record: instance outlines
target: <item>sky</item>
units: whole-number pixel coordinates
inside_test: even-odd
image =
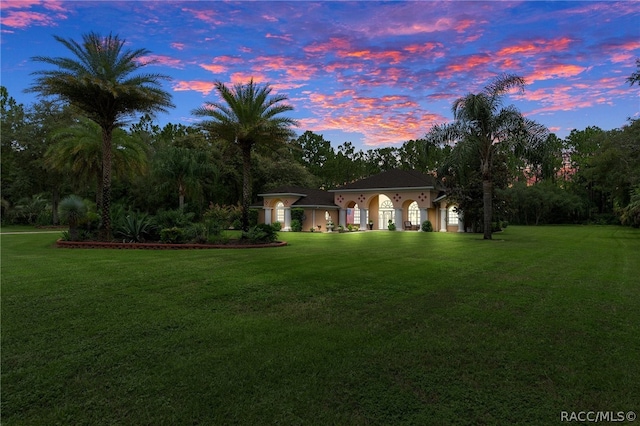
[[[286,115],[299,121],[298,134],[308,130],[324,136],[335,147],[348,141],[361,149],[395,146],[424,136],[433,125],[452,121],[451,105],[457,98],[480,91],[497,76],[506,73],[520,75],[527,83],[524,93],[509,93],[504,104],[516,106],[524,115],[544,125],[563,139],[573,130],[595,125],[605,130],[622,127],[629,118],[640,118],[640,85],[630,86],[626,79],[637,69],[635,61],[640,57],[640,1],[605,2],[601,1],[255,1],[100,1],[2,0],[0,4],[1,83],[18,102],[28,105],[37,101],[36,96],[23,91],[34,83],[33,72],[49,66],[32,60],[34,56],[73,57],[53,36],[81,41],[83,33],[116,34],[132,49],[147,48],[145,72],[160,73],[172,78],[162,84],[171,95],[175,108],[156,116],[156,123],[192,124],[199,121],[191,112],[208,101],[219,102],[214,86],[216,80],[231,85],[253,81],[272,86],[272,94],[286,95],[293,110]]]

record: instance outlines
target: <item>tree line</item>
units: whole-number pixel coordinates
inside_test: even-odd
[[[640,121],[630,120],[623,128],[606,131],[594,126],[572,131],[564,140],[550,133],[543,143],[518,150],[505,146],[495,152],[492,169],[495,192],[492,199],[495,207],[492,222],[505,221],[516,224],[590,223],[618,223],[640,226]],[[0,87],[0,110],[2,121],[1,160],[2,217],[3,223],[58,224],[57,205],[63,196],[74,193],[93,201],[97,209],[101,209],[101,131],[96,125],[63,103],[42,101],[28,106],[19,103]],[[135,123],[114,132],[113,157],[113,196],[115,205],[151,213],[164,209],[185,209],[199,217],[211,204],[237,205],[242,197],[242,159],[240,153],[224,140],[213,138],[197,126],[170,123],[160,128],[148,114]],[[358,149],[349,141],[335,147],[320,134],[307,131],[278,146],[259,146],[252,154],[252,200],[257,200],[257,194],[279,186],[289,185],[329,189],[394,168],[419,171],[437,176],[445,183],[450,196],[460,203],[470,227],[482,229],[482,179],[478,156],[451,143],[438,142],[429,132],[421,139],[408,141],[397,147]]]
[[[504,222],[525,224],[597,222],[640,226],[640,124],[631,118],[623,128],[606,131],[593,127],[573,131],[563,140],[521,114],[512,106],[503,106],[504,97],[513,89],[524,90],[524,79],[509,74],[495,78],[480,92],[457,99],[452,106],[454,122],[429,129],[422,139],[407,141],[400,146],[358,150],[348,141],[335,148],[323,136],[307,131],[298,137],[290,130],[296,121],[281,115],[291,110],[284,95],[271,96],[271,86],[249,83],[228,87],[219,82],[216,87],[222,103],[208,103],[192,112],[204,120],[197,125],[167,124],[163,128],[154,123],[152,113],[171,108],[170,96],[158,88],[165,76],[135,73],[144,65],[135,59],[147,53],[146,49],[126,50],[124,41],[115,36],[101,37],[92,33],[85,36],[82,43],[58,38],[76,58],[33,58],[57,68],[38,72],[31,90],[45,96],[36,105],[20,105],[4,88],[0,88],[0,110],[2,122],[2,219],[4,223],[58,224],[57,208],[62,197],[72,193],[91,200],[108,239],[112,210],[123,209],[155,213],[174,209],[200,218],[211,205],[241,205],[241,228],[248,229],[250,203],[257,200],[258,193],[283,185],[330,189],[393,168],[411,169],[434,175],[442,181],[450,198],[459,204],[467,227],[484,233],[486,238]],[[125,120],[138,116],[138,121],[125,128]],[[639,81],[636,73],[627,79],[632,86]]]

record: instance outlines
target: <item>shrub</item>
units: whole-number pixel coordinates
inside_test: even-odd
[[[158,210],[154,219],[154,223],[159,229],[172,228],[176,227],[179,228],[185,228],[192,224],[196,213],[190,212],[186,212],[182,209],[177,209],[175,210]]]
[[[176,227],[171,228],[165,228],[161,230],[160,235],[161,242],[169,244],[179,244],[184,243],[184,229]]]
[[[207,243],[209,239],[209,230],[208,226],[204,223],[195,223],[190,225],[184,230],[184,234],[185,240],[192,243],[201,244]]]
[[[114,234],[117,236],[129,242],[144,242],[153,231],[154,226],[150,217],[145,213],[135,212],[130,212],[118,223]]]
[[[295,232],[299,232],[302,231],[302,223],[297,219],[292,219],[291,224],[291,230]]]
[[[239,220],[239,215],[241,214],[241,210],[239,206],[225,206],[211,203],[208,209],[203,216],[205,223],[206,223],[210,233],[214,235],[220,235],[222,231],[229,228],[233,223],[234,229],[236,226],[240,229]]]
[[[250,228],[249,231],[243,233],[242,238],[248,240],[253,243],[267,243],[274,242],[277,238],[277,233],[271,225],[265,224],[259,224]]]
[[[37,223],[38,219],[45,211],[48,207],[47,201],[43,194],[33,195],[34,196],[20,199],[15,207],[14,215],[14,222],[17,224],[26,224],[33,225]]]
[[[292,208],[291,211],[291,217],[292,221],[297,220],[301,223],[303,223],[306,218],[305,214],[304,213],[304,209],[300,208]]]
[[[433,232],[433,228],[432,223],[428,220],[427,220],[422,223],[421,228],[423,232]]]
[[[388,224],[388,230],[393,231],[397,230],[396,229],[396,226],[391,219],[389,219]]]
[[[282,227],[282,226],[280,222],[276,221],[271,226],[275,229],[273,230],[280,231]]]

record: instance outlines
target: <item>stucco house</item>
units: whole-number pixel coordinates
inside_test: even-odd
[[[434,230],[442,232],[463,232],[464,228],[461,214],[455,209],[456,205],[448,202],[442,186],[433,176],[416,171],[409,171],[394,169],[328,191],[290,186],[280,187],[258,195],[263,199],[262,206],[253,206],[259,209],[259,222],[270,224],[277,221],[281,223],[283,231],[291,231],[291,209],[300,208],[304,210],[303,230],[316,229],[327,232],[327,224],[330,220],[337,230],[338,224],[346,228],[350,224],[361,230],[387,230],[389,220],[396,225],[396,230],[420,230],[420,225],[426,220],[431,221]]]

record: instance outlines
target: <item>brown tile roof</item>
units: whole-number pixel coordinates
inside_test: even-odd
[[[374,189],[394,189],[417,188],[432,188],[437,190],[442,189],[435,177],[413,170],[408,170],[394,169],[342,186],[331,191],[339,192],[340,191]]]

